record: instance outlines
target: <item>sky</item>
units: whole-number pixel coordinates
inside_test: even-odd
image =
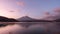
[[[53,9],[57,7],[60,7],[60,0],[0,0],[0,16],[4,16],[10,18],[19,18],[23,16],[27,16],[26,15],[31,17],[34,18],[38,18],[43,17],[43,16],[45,12],[53,13]]]

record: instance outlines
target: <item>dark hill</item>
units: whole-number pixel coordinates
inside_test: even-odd
[[[1,16],[0,17],[0,22],[18,22],[18,21],[14,19]]]
[[[57,20],[53,20],[56,22],[60,22],[60,19],[55,19]]]
[[[1,24],[1,22],[18,22],[18,21],[12,18],[7,18],[7,17],[0,16],[0,27],[3,27],[9,25],[9,24],[3,24],[3,23]],[[12,24],[13,24],[13,23]],[[11,25],[11,24],[10,24]]]

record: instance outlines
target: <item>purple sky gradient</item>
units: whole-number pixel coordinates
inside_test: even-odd
[[[39,18],[43,16],[45,12],[48,12],[53,13],[53,9],[57,7],[60,7],[60,3],[59,5],[60,1],[60,0],[0,0],[0,14],[1,16],[5,16],[11,18],[17,18],[27,15],[33,18]]]

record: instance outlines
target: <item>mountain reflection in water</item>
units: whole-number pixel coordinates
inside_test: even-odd
[[[8,22],[6,23],[0,23],[1,24],[9,24],[7,26],[1,27],[0,28],[0,34],[60,34],[60,24],[59,26],[60,23],[58,22]]]

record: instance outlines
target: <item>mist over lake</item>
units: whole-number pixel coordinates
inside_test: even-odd
[[[6,26],[2,27],[0,27],[0,34],[60,34],[59,31],[60,33],[60,26],[58,22],[57,23],[55,22],[14,22],[16,23],[12,25],[10,24]],[[11,23],[13,23],[12,21]],[[9,22],[8,21],[8,23],[9,23]],[[6,24],[7,24],[7,23],[6,22]]]

